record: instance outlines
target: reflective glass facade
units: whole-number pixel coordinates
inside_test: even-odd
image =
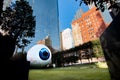
[[[28,46],[26,49],[27,49],[27,50],[38,42],[38,41],[43,39],[47,36],[49,36],[51,41],[52,47],[55,49],[59,50],[60,49],[60,45],[59,30],[59,19],[58,4],[58,0],[28,0],[26,1],[30,1],[29,2],[33,9],[33,15],[36,16],[36,31],[35,36],[32,40],[32,41]]]

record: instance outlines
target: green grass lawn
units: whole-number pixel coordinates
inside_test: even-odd
[[[55,68],[49,69],[30,69],[29,74],[29,80],[110,80],[110,78],[109,73],[107,68],[100,68],[96,66],[98,65],[94,64],[89,64],[85,65],[81,65],[68,67]]]

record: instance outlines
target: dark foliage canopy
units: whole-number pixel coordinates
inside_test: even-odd
[[[3,4],[3,0],[0,0],[0,13],[1,15]]]
[[[6,8],[6,10],[1,13],[1,22],[0,26],[3,31],[7,33],[7,35],[8,35],[15,39],[17,43],[16,43],[19,47],[21,44],[21,43],[25,45],[23,46],[26,46],[28,42],[29,43],[31,42],[26,38],[33,37],[34,37],[35,31],[35,16],[33,16],[33,12],[32,8],[27,1],[21,0],[20,1],[16,1],[16,3],[11,4],[11,6]]]
[[[105,4],[109,5],[108,9],[109,7],[109,9],[112,8],[116,8],[118,11],[120,8],[120,1],[118,0],[77,0],[75,1],[79,1],[81,6],[82,3],[85,3],[87,5],[93,4],[94,3],[96,7],[102,11],[104,11],[106,9],[106,5]]]

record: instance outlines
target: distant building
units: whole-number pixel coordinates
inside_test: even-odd
[[[40,40],[36,43],[39,44],[43,44],[47,46],[51,46],[51,41],[49,36],[46,36],[46,38],[42,40]]]
[[[65,29],[64,32],[63,30],[61,34],[62,38],[62,50],[66,50],[72,48],[73,48],[73,43],[72,30],[69,28]]]
[[[107,7],[106,8],[103,12],[100,10],[98,11],[100,11],[103,18],[107,26],[113,21],[111,20],[113,20],[109,10],[108,11],[108,7],[107,4],[103,4]],[[89,9],[91,9],[95,7],[94,3],[93,3],[89,5],[88,4]]]
[[[84,13],[82,9],[81,8],[77,10],[79,11],[76,12],[76,15],[75,15],[73,20],[75,20],[79,19],[82,15]]]
[[[74,43],[75,46],[80,46],[78,45],[83,44],[82,33],[81,35],[82,31],[81,33],[81,27],[79,27],[79,23],[75,22],[77,23],[72,23],[72,31]],[[75,21],[77,21],[76,19]]]
[[[38,41],[37,44],[41,44],[45,45],[50,49],[52,54],[53,54],[57,51],[52,47],[52,43],[50,39],[50,36],[49,35],[47,36],[43,39]]]
[[[60,36],[59,27],[59,19],[58,4],[58,0],[27,0],[32,7],[33,8],[33,12],[36,17],[36,28],[35,32],[36,30],[35,36],[32,40],[32,41],[27,48],[28,49],[34,45],[36,41],[37,42],[39,40],[45,39],[44,38],[48,35],[49,35],[51,42],[52,49],[53,48],[57,50],[60,50],[60,38],[59,34]]]
[[[60,49],[63,50],[63,45],[62,36],[62,32],[60,32]]]
[[[46,0],[48,1],[44,0],[25,0],[29,2],[30,6],[32,6],[33,12],[33,14],[36,18],[36,25],[35,36],[32,40],[30,44],[26,47],[26,51],[30,49],[28,48],[30,48],[35,44],[36,44],[37,41],[40,40],[44,39],[47,35],[49,35],[51,42],[52,49],[53,48],[57,50],[60,50],[60,38],[59,34],[60,36],[59,29],[59,19],[58,4],[58,0]],[[11,2],[14,2],[18,0],[4,0],[3,9],[4,11],[6,8],[6,7],[10,6]]]
[[[73,35],[75,46],[85,43],[89,41],[95,40],[96,39],[100,37],[100,36],[107,27],[105,22],[104,21],[104,20],[100,11],[99,10],[95,10],[98,8],[94,7],[92,8],[88,11],[84,13],[81,17],[81,18],[78,19],[73,21],[71,25],[72,25],[72,29]]]

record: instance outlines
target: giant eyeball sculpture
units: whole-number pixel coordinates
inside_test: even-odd
[[[46,46],[42,44],[37,44],[35,45],[28,50],[27,55],[27,61],[30,61],[30,65],[33,66],[38,66],[42,67],[46,66],[51,63],[51,57],[52,57],[50,49]]]

